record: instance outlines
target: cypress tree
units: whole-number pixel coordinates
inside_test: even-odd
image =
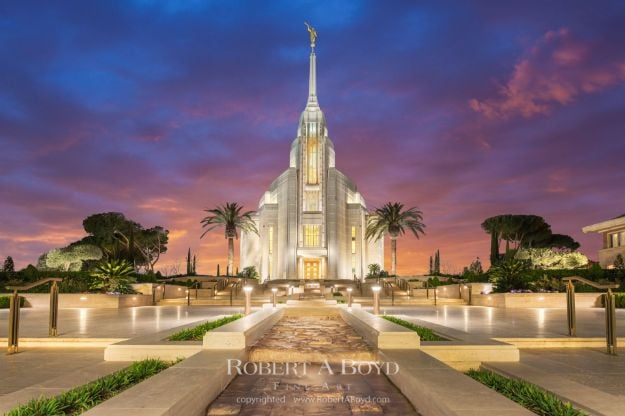
[[[7,257],[4,262],[2,271],[5,272],[9,273],[13,273],[15,270],[14,262],[11,256],[7,256]]]
[[[434,269],[435,274],[440,274],[440,250],[437,249],[436,254],[435,252]]]
[[[194,255],[193,258],[192,269],[193,275],[197,275],[196,266],[196,255]]]
[[[219,277],[220,277],[220,267],[218,263],[217,265],[217,269],[216,276]]]
[[[497,236],[495,232],[491,232],[491,244],[490,257],[490,261],[491,265],[496,265],[499,261],[499,242]]]
[[[431,255],[430,254],[429,261],[429,274],[431,275],[433,272],[433,259]]]
[[[193,274],[192,273],[191,264],[191,255],[190,248],[188,249],[187,260],[187,270],[186,274],[189,275]]]
[[[135,258],[134,254],[135,252],[134,247],[135,249],[135,243],[134,228],[131,228],[130,231],[128,247],[127,254],[127,259],[135,268]]]

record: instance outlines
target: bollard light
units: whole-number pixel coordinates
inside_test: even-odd
[[[351,308],[352,306],[352,293],[353,289],[350,287],[346,289],[348,294],[348,308]]]
[[[375,315],[379,315],[380,311],[379,296],[381,288],[381,287],[377,285],[372,287],[371,289],[373,293],[373,312]]]
[[[245,294],[245,315],[249,315],[251,312],[251,293],[253,289],[252,286],[245,286],[244,285],[243,290]]]
[[[271,289],[272,293],[272,299],[273,307],[276,308],[276,297],[278,289],[274,287],[274,288]]]

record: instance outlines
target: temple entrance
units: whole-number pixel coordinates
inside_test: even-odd
[[[320,277],[320,259],[304,259],[303,264],[304,262],[304,278],[309,279],[318,280]]]

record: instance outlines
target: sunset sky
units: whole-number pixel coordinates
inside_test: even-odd
[[[169,252],[160,260],[160,269],[183,263],[188,247],[198,255],[200,273],[213,273],[217,262],[225,269],[226,242],[220,230],[200,240],[202,209],[235,200],[253,210],[273,179],[288,167],[289,151],[307,96],[309,42],[304,19],[317,28],[317,91],[336,150],[338,168],[354,180],[370,208],[395,200],[422,209],[428,233],[420,240],[405,236],[398,243],[398,271],[402,274],[425,272],[430,254],[440,248],[443,271],[459,271],[477,256],[488,260],[489,239],[479,226],[486,217],[509,212],[543,215],[555,232],[569,234],[582,243],[581,251],[595,259],[601,237],[582,234],[581,227],[625,214],[625,2],[373,1],[14,1],[1,4],[0,8],[0,257],[13,256],[18,268],[34,263],[42,252],[65,245],[84,236],[81,221],[94,212],[118,211],[146,226],[161,225],[170,230]]]

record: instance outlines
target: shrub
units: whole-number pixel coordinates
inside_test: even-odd
[[[570,403],[561,401],[557,396],[531,383],[521,380],[511,379],[489,371],[481,370],[469,370],[467,375],[490,388],[498,392],[535,413],[542,416],[585,416],[586,414],[572,407]]]
[[[10,307],[10,297],[8,296],[0,296],[0,309],[6,309]],[[23,307],[25,303],[25,298],[21,296],[19,297],[20,301],[20,307]]]
[[[335,292],[334,291],[333,296],[337,297],[338,296],[342,296],[342,293],[340,292]]]
[[[80,414],[126,389],[156,374],[172,365],[174,363],[151,359],[147,359],[132,364],[128,367],[92,382],[73,389],[54,397],[47,398],[43,397],[35,399],[8,412],[7,416],[76,415]]]
[[[625,308],[625,293],[614,293],[615,299],[615,308]],[[605,307],[605,299],[602,295],[601,300],[601,305]]]
[[[89,288],[99,290],[103,292],[128,293],[134,293],[129,283],[134,283],[135,279],[131,276],[134,274],[134,269],[126,260],[112,260],[100,263],[91,274],[95,279]]]
[[[421,326],[412,323],[393,316],[382,316],[382,318],[399,325],[414,331],[417,332],[422,341],[447,341],[447,339],[440,336],[434,333],[431,329]]]
[[[206,333],[214,329],[239,319],[243,317],[242,313],[224,317],[214,321],[210,321],[189,329],[184,329],[171,335],[168,339],[171,341],[201,341]]]
[[[560,292],[565,290],[565,286],[564,282],[560,279],[543,275],[543,277],[539,279],[529,283],[529,287],[534,291],[541,292]]]
[[[527,278],[527,272],[529,269],[527,262],[513,259],[508,259],[508,260],[501,262],[494,266],[489,270],[490,280],[493,283],[495,292],[509,292],[513,290],[523,290],[528,289],[530,279]]]

